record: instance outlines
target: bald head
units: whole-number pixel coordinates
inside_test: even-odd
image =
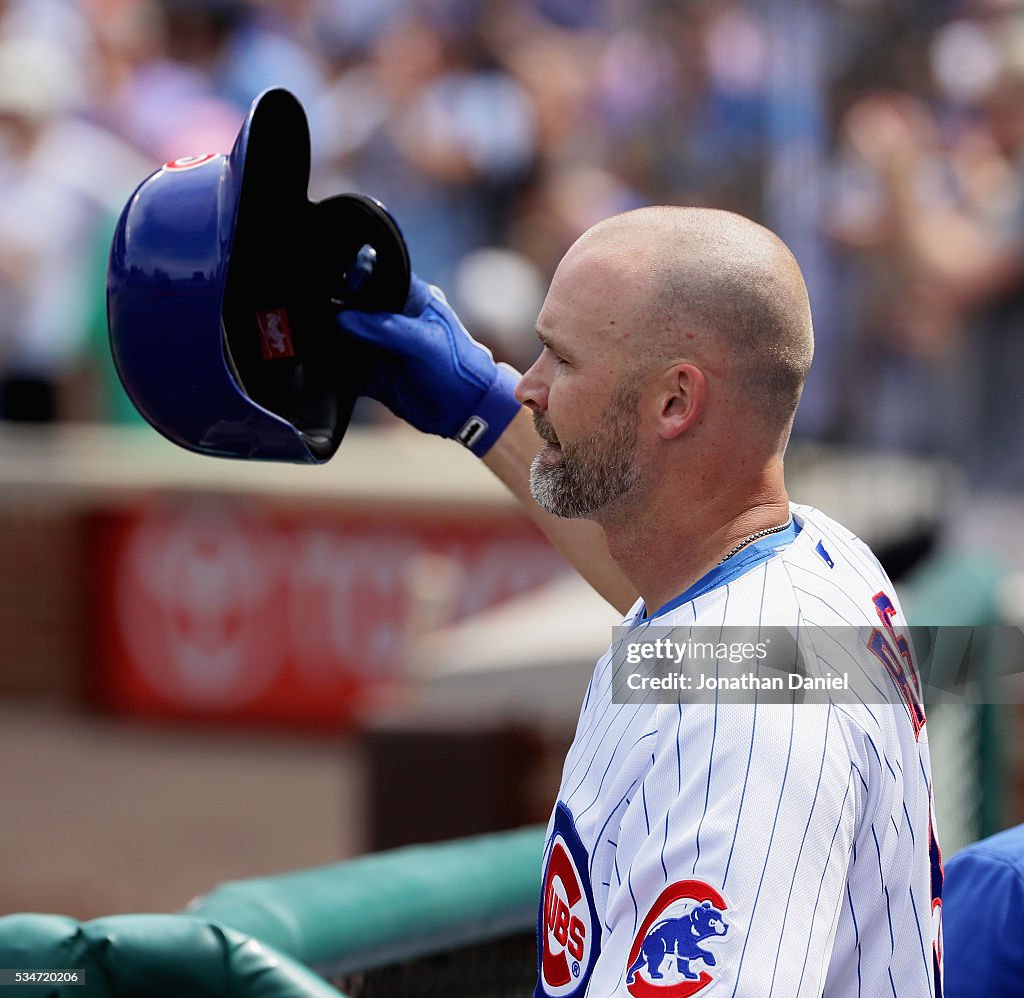
[[[598,267],[629,306],[639,335],[634,347],[641,370],[685,358],[712,362],[734,374],[743,394],[770,426],[788,432],[813,355],[813,337],[809,301],[799,266],[786,246],[771,231],[735,213],[703,208],[649,207],[622,214],[599,223],[582,236],[567,254],[566,263]]]

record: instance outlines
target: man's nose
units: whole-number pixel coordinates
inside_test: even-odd
[[[522,376],[515,389],[515,397],[523,404],[535,412],[547,409],[547,387],[538,370],[540,363],[539,358]]]

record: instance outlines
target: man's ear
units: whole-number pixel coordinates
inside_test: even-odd
[[[659,381],[658,412],[659,435],[664,439],[673,439],[690,429],[700,417],[703,411],[707,394],[707,380],[702,370],[690,363],[677,363],[667,370]]]

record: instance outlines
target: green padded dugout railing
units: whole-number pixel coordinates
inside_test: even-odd
[[[189,905],[188,913],[241,930],[325,974],[335,975],[405,961],[424,955],[476,944],[504,936],[532,932],[536,923],[544,829],[532,828],[423,846],[408,847],[327,866],[225,884]]]
[[[0,918],[0,965],[5,971],[46,970],[81,971],[82,983],[10,984],[0,990],[8,998],[227,998],[339,998],[339,992],[303,965],[233,929],[185,915],[116,915],[81,923],[61,915],[17,914]]]
[[[117,915],[82,923],[60,915],[20,914],[0,918],[0,969],[84,969],[86,983],[3,987],[2,994],[14,998],[338,998],[343,995],[309,968],[331,976],[351,996],[530,995],[535,974],[534,938],[544,829],[534,828],[385,852],[323,867],[226,884],[195,900],[185,914]]]

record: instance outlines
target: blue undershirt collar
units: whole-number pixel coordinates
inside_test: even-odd
[[[631,622],[631,626],[646,620],[650,620],[736,580],[758,565],[774,556],[779,549],[792,543],[802,529],[793,518],[785,530],[766,536],[744,548],[732,557],[714,567],[685,591],[662,606],[650,618],[646,614],[646,607],[642,605]]]

